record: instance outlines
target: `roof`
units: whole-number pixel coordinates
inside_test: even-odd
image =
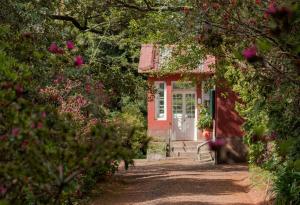
[[[140,58],[138,68],[138,72],[141,73],[149,73],[158,72],[160,71],[160,67],[159,65],[162,60],[162,56],[160,52],[160,48],[158,45],[150,44],[143,44],[141,47]],[[215,64],[216,60],[214,56],[208,55],[207,56],[203,63],[199,68],[189,71],[191,73],[199,73],[210,74],[214,73],[214,69],[211,65]],[[179,70],[178,72],[183,72]],[[168,46],[171,47],[175,47],[173,46]],[[188,71],[183,71],[186,72]]]

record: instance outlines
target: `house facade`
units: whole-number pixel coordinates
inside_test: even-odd
[[[199,117],[199,108],[202,106],[211,107],[213,118],[212,140],[222,138],[227,142],[223,149],[219,154],[220,161],[244,161],[246,154],[246,149],[242,141],[243,134],[241,127],[244,121],[235,110],[235,104],[237,100],[237,96],[229,87],[219,86],[217,85],[209,89],[207,87],[207,81],[214,75],[213,66],[216,60],[214,56],[207,56],[206,60],[197,69],[190,72],[175,72],[162,75],[157,75],[160,71],[160,66],[166,55],[170,55],[170,51],[163,50],[158,46],[150,44],[146,44],[141,46],[141,52],[138,72],[147,76],[149,85],[155,88],[148,92],[148,136],[158,137],[166,141],[179,142],[177,141],[201,143],[206,140],[203,134],[202,130],[198,129],[197,124]]]

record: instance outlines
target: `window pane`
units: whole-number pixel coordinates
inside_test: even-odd
[[[185,99],[186,97],[186,113],[188,118],[194,118],[195,116],[195,94],[186,94]]]
[[[164,83],[160,83],[159,86],[160,90],[161,88],[163,92],[164,88]]]
[[[156,84],[157,92],[155,102],[155,108],[156,118],[165,118],[166,114],[165,116],[165,84],[164,82],[160,82]]]
[[[173,94],[173,113],[174,115],[178,114],[182,114],[183,108],[183,98],[182,94]]]
[[[195,87],[195,85],[191,82],[174,82],[173,85],[173,90],[179,90],[190,89],[194,89]]]

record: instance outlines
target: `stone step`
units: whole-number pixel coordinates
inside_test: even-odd
[[[195,158],[194,160],[193,158],[192,160],[197,162],[199,164],[212,164],[212,165],[216,163],[212,160],[211,159],[207,159],[199,160]],[[167,157],[166,160],[188,160],[186,159],[188,158],[176,157]],[[189,160],[191,160],[191,159],[187,159]]]
[[[202,159],[204,160],[200,159],[202,160],[197,160],[200,164],[204,164],[209,163],[214,164],[214,161],[210,159]]]
[[[212,160],[212,155],[209,153],[202,153],[198,155],[198,159],[201,160],[208,159]]]
[[[171,152],[186,152],[197,153],[197,149],[195,148],[176,148],[172,147],[171,150]]]
[[[185,159],[192,159],[196,160],[200,162],[211,162],[212,160],[211,156],[209,152],[209,148],[208,145],[206,145],[202,146],[200,150],[201,156],[201,160],[199,160],[199,155],[196,153],[198,152],[197,147],[200,144],[204,142],[205,141],[196,141],[198,142],[192,141],[172,141],[170,145],[170,158]]]
[[[201,164],[202,163],[210,163],[208,162],[212,163],[214,162],[211,157],[203,158],[199,159],[198,157],[194,156],[193,157],[189,156],[180,156],[182,157],[174,156],[169,156],[171,157],[167,157],[167,159],[175,159],[182,160],[186,159],[191,160],[191,159],[195,161],[197,161]]]
[[[197,147],[177,147],[171,146],[171,151],[178,152],[197,152],[197,150],[198,152]],[[200,150],[200,151],[204,151],[208,152],[209,151],[209,147],[205,145],[206,146],[202,146]]]
[[[172,147],[197,147],[197,145],[202,143],[202,141],[196,141],[198,142],[194,141],[172,141],[171,144]]]
[[[206,159],[211,160],[212,157],[211,156],[210,152],[206,151],[206,152],[201,151],[198,155],[197,152],[172,152],[170,153],[170,157],[182,158],[199,159],[204,160]]]
[[[192,159],[196,159],[198,158],[196,153],[184,152],[172,152],[171,155],[171,157],[184,158]]]

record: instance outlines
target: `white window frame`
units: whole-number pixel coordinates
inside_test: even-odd
[[[202,97],[201,104],[204,105],[205,101],[209,101],[210,100],[209,97],[209,91],[205,92],[205,89],[204,89],[206,85],[204,85],[208,82],[205,80],[204,79],[201,83],[201,88],[202,92],[201,90]]]
[[[198,114],[197,98],[197,88],[196,84],[193,88],[188,89],[178,90],[178,91],[173,89],[173,84],[180,82],[181,81],[173,81],[171,82],[172,90],[172,100],[173,98],[173,93],[176,93],[176,91],[179,93],[191,92],[195,93],[195,118],[194,135],[194,141],[198,141],[198,131],[197,124],[198,120],[198,116],[197,112]],[[172,114],[173,112],[173,101],[172,103]],[[191,82],[192,84],[192,81],[184,81],[187,82]]]
[[[163,117],[160,117],[159,114],[159,102],[158,93],[155,94],[155,119],[158,120],[167,120],[167,86],[165,81],[155,81],[155,83],[154,84],[156,89],[159,89],[159,86],[162,82],[164,85],[164,113]]]

